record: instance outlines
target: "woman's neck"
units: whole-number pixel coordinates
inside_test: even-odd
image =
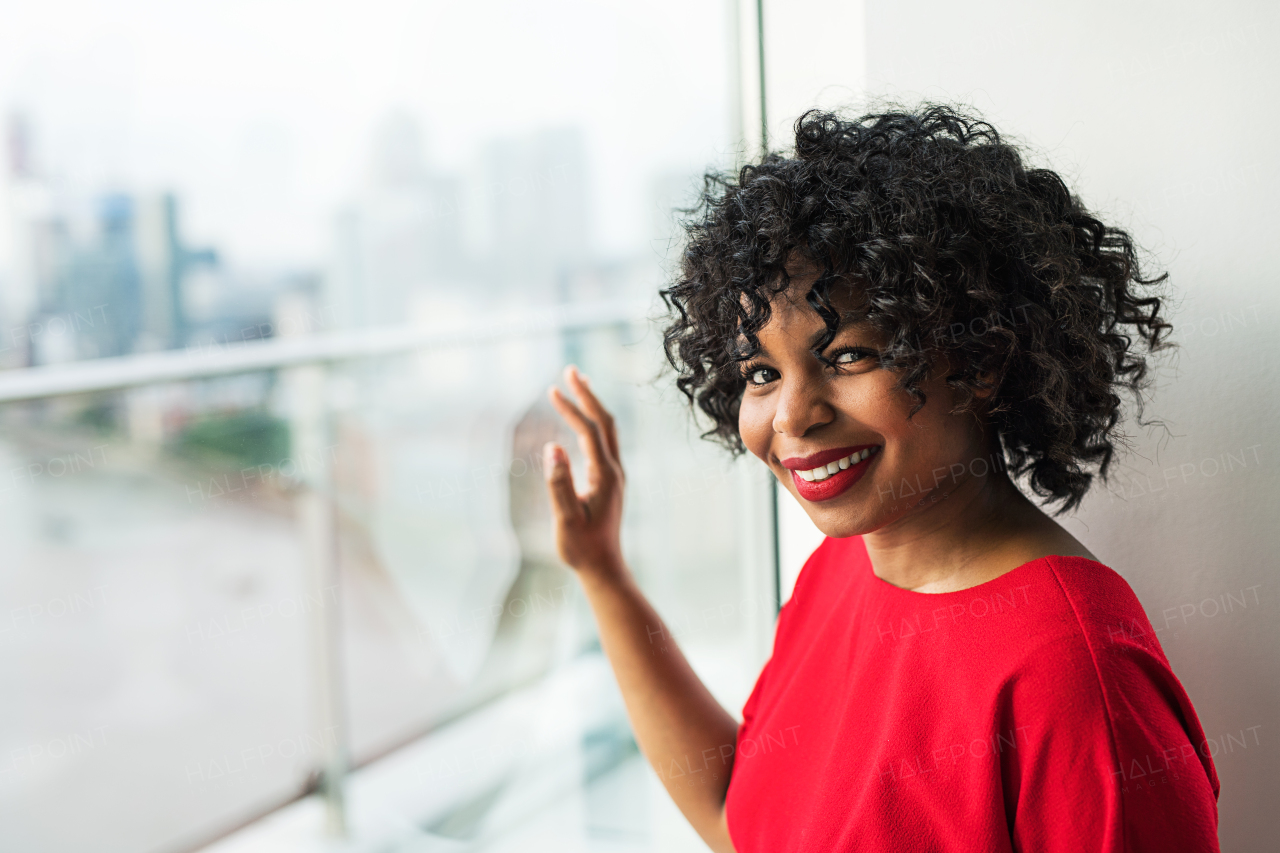
[[[1082,544],[1029,501],[1001,470],[982,477],[972,477],[943,492],[930,493],[907,515],[863,537],[876,575],[891,584],[914,591],[932,593],[961,590],[987,582],[1027,562],[1051,554],[1093,557]]]

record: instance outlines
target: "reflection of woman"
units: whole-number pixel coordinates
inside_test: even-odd
[[[1129,586],[1013,485],[1015,478],[1045,504],[1072,510],[1113,457],[1122,391],[1141,392],[1147,370],[1142,350],[1158,349],[1168,329],[1128,236],[1091,216],[1052,171],[1029,169],[991,127],[945,107],[845,119],[812,112],[797,123],[796,151],[711,181],[676,284],[664,294],[677,313],[665,337],[682,389],[713,422],[712,436],[763,460],[828,537],[807,563],[778,621],[774,650],[737,724],[700,683],[628,575],[617,543],[623,478],[613,421],[575,370],[566,375],[579,404],[553,390],[553,402],[581,438],[588,461],[588,493],[575,495],[564,450],[548,444],[547,468],[561,556],[576,571],[591,602],[640,744],[677,804],[712,849],[743,851],[1215,851],[1217,779],[1198,719]]]

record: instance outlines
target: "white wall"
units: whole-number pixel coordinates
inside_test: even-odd
[[[865,66],[830,70],[852,81],[861,73],[871,94],[959,101],[974,105],[1000,128],[1027,141],[1097,210],[1130,229],[1170,274],[1178,302],[1172,314],[1181,352],[1169,362],[1148,413],[1164,420],[1169,433],[1133,430],[1134,448],[1109,488],[1099,488],[1066,526],[1131,583],[1152,619],[1163,647],[1197,707],[1221,776],[1220,833],[1223,851],[1273,850],[1280,823],[1274,770],[1280,763],[1280,615],[1274,571],[1280,546],[1280,502],[1276,497],[1280,298],[1277,294],[1275,255],[1280,166],[1274,154],[1280,130],[1280,57],[1271,47],[1280,37],[1280,10],[1260,3],[1120,3],[1083,0],[1069,4],[1033,4],[980,0],[963,3],[866,0],[861,27],[849,27],[850,51],[863,51]],[[803,20],[824,44],[833,38],[823,7],[848,20],[850,4],[767,3],[765,23]],[[794,60],[813,71],[813,56],[787,35],[766,58],[772,69],[786,69]],[[792,571],[807,542],[795,508],[783,523]],[[778,98],[770,110],[774,128],[806,106]]]

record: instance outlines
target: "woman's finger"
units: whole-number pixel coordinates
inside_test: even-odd
[[[599,424],[604,435],[607,447],[614,461],[620,463],[620,454],[615,422],[613,417],[600,402],[591,389],[587,377],[581,374],[576,366],[569,366],[565,372],[566,380],[578,398],[587,415]]]
[[[585,519],[585,510],[575,491],[568,457],[562,447],[550,441],[544,447],[544,469],[555,517],[569,521],[579,521]]]
[[[588,477],[593,481],[609,469],[609,462],[603,436],[598,424],[586,415],[557,388],[552,387],[548,393],[553,405],[578,436],[588,461]]]

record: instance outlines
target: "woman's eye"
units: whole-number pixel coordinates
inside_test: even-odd
[[[774,379],[774,371],[769,368],[758,368],[751,371],[748,375],[748,381],[754,385],[762,385],[767,384]]]
[[[841,352],[831,361],[832,364],[839,365],[849,365],[857,363],[871,357],[873,353],[863,350],[854,349]]]

